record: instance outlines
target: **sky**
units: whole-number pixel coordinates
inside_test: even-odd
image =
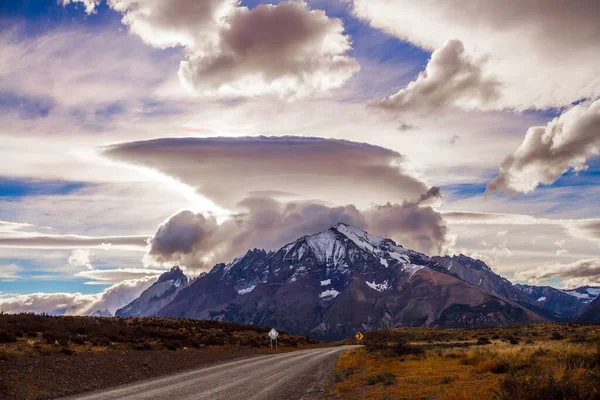
[[[600,79],[600,4],[594,0],[547,0],[488,2],[353,0],[262,1],[258,0],[5,0],[0,9],[0,309],[10,312],[26,311],[85,315],[101,308],[113,312],[137,296],[168,268],[179,264],[191,277],[255,248],[276,249],[301,236],[321,231],[341,221],[429,255],[464,254],[484,260],[493,270],[514,282],[569,288],[600,284]]]

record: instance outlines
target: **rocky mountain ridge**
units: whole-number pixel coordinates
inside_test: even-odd
[[[357,228],[339,223],[326,231],[302,237],[276,251],[251,250],[228,264],[218,264],[209,272],[173,291],[174,280],[160,277],[156,284],[171,282],[170,289],[152,287],[129,305],[118,311],[117,315],[150,315],[217,320],[276,327],[291,332],[328,340],[350,337],[357,331],[410,326],[441,327],[465,327],[498,326],[565,319],[565,313],[577,313],[582,303],[577,297],[558,290],[569,304],[562,308],[533,297],[537,295],[522,285],[514,285],[496,273],[483,262],[463,255],[451,257],[431,257],[402,247],[392,240],[371,235]],[[170,294],[146,310],[157,290]],[[562,297],[544,288],[549,296]]]

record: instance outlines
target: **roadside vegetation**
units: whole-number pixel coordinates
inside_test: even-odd
[[[217,362],[264,353],[274,352],[269,346],[268,329],[250,325],[184,319],[144,318],[58,317],[44,315],[24,314],[0,314],[0,400],[32,399],[50,399],[119,385],[172,373],[210,365]],[[278,352],[323,345],[310,338],[280,332]]]
[[[334,376],[334,387],[327,399],[434,399],[457,400],[469,399],[530,400],[569,400],[600,399],[600,325],[554,324],[533,325],[488,329],[430,329],[414,328],[372,332],[366,335],[363,348],[346,352],[338,360]]]
[[[258,348],[269,348],[268,329],[256,326],[210,321],[163,318],[119,318],[63,317],[29,314],[0,314],[0,360],[4,360],[27,356],[45,355],[59,353],[69,355],[86,351],[96,351],[101,348],[111,350],[170,350],[174,351],[189,348],[204,348],[208,346],[248,346]],[[317,341],[306,337],[282,333],[278,339],[281,347],[294,347],[316,344]]]

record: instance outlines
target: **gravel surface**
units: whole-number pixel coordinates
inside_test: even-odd
[[[213,346],[204,349],[141,351],[121,351],[85,352],[69,355],[57,354],[33,357],[26,357],[13,360],[0,360],[0,400],[35,400],[50,399],[118,386],[155,377],[166,376],[179,372],[210,366],[221,362],[264,354],[266,350],[245,346]]]
[[[247,400],[295,399],[310,400],[322,398],[324,393],[324,384],[340,353],[355,346],[341,346],[343,347],[313,349],[273,355],[260,356],[224,363],[214,366],[177,374],[167,377],[149,380],[112,389],[70,398],[67,400],[151,399],[158,400],[214,399]]]

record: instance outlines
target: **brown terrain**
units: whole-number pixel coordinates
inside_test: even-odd
[[[274,352],[269,346],[268,329],[255,326],[197,320],[153,318],[120,318],[56,317],[27,314],[16,315],[0,314],[0,399],[50,399],[115,386],[235,359]],[[318,341],[282,332],[279,338],[280,352],[320,346]]]
[[[553,323],[496,328],[467,329],[406,328],[366,333],[364,347],[346,352],[339,357],[334,375],[335,386],[325,399],[374,399],[483,400],[493,399],[504,400],[593,400],[600,399],[600,325],[564,324]]]

